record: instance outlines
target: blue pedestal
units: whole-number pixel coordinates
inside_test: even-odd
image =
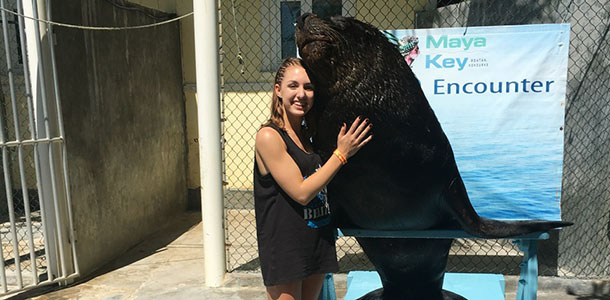
[[[503,276],[498,274],[447,273],[445,279],[443,288],[462,295],[470,300],[487,300],[504,299],[505,284]],[[505,238],[513,240],[524,253],[522,262],[520,266],[521,270],[516,300],[536,300],[538,268],[537,255],[537,241],[549,239],[549,234],[545,232],[535,232],[521,236]],[[461,230],[430,230],[384,231],[357,229],[342,229],[338,231],[338,236],[349,236],[375,238],[419,238],[442,239],[466,238],[479,239],[479,237],[472,236]],[[345,299],[349,300],[358,298],[382,286],[379,278],[376,272],[353,271],[348,276],[348,290]],[[336,300],[334,289],[334,283],[331,274],[327,274],[319,300]]]
[[[505,287],[505,283],[503,275],[497,274],[461,273],[446,273],[443,286],[443,289],[448,290],[463,296],[470,300],[504,300]],[[344,299],[349,300],[357,299],[374,290],[382,287],[381,281],[377,273],[373,271],[353,271],[348,274],[347,281],[347,293]]]

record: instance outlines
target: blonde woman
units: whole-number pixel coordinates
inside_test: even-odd
[[[259,255],[264,283],[267,289],[268,299],[288,299],[311,300],[317,299],[323,283],[324,273],[336,272],[338,268],[336,257],[334,230],[330,225],[330,211],[326,196],[326,186],[348,159],[372,139],[368,134],[372,124],[358,117],[349,127],[344,123],[337,137],[337,150],[323,165],[319,155],[313,152],[311,143],[303,124],[304,117],[314,104],[314,88],[299,58],[288,58],[281,65],[276,73],[271,108],[271,117],[257,132],[255,146],[254,189],[255,206]]]

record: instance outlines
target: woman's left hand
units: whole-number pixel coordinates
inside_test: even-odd
[[[363,119],[359,115],[354,121],[348,130],[346,123],[344,123],[340,130],[337,140],[337,149],[344,155],[346,159],[354,155],[365,145],[372,139],[372,135],[368,135],[369,131],[371,130],[372,126],[368,119],[361,120]]]

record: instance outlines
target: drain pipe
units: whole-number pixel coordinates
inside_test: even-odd
[[[222,284],[225,273],[225,242],[223,224],[223,217],[221,151],[220,100],[218,8],[218,0],[209,1],[193,0],[195,48],[198,122],[199,151],[201,179],[201,192],[202,206],[205,285],[209,287],[217,287]]]

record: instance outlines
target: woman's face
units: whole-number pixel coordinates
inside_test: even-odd
[[[275,84],[275,94],[282,99],[281,105],[283,105],[286,113],[289,115],[303,117],[311,108],[314,102],[314,95],[313,86],[304,68],[300,66],[293,66],[288,67],[284,72],[284,76],[281,85]]]

